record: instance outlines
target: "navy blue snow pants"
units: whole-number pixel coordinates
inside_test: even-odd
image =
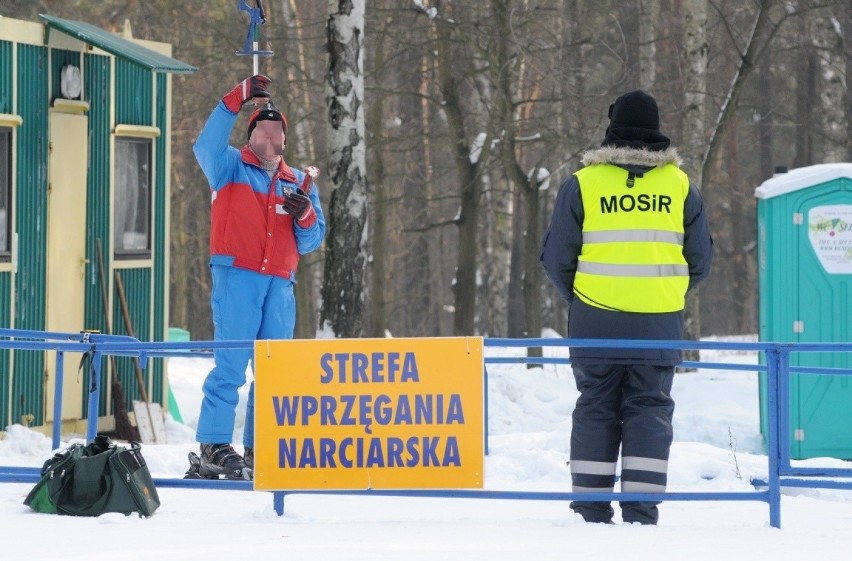
[[[573,414],[570,457],[573,492],[613,492],[620,446],[622,459],[621,478],[621,492],[665,492],[667,478],[667,464],[673,436],[672,421],[674,402],[670,395],[674,373],[674,366],[607,364],[574,364],[573,369],[576,385],[580,393]],[[625,502],[620,503],[623,521],[647,524],[657,524],[659,502]],[[573,501],[570,506],[588,522],[609,522],[615,514],[609,502]]]

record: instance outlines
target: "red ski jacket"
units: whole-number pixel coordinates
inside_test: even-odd
[[[209,183],[212,193],[210,245],[211,263],[237,267],[294,280],[300,255],[313,251],[320,246],[325,236],[326,226],[317,190],[312,188],[308,194],[316,212],[299,223],[282,208],[283,198],[286,190],[296,190],[302,183],[304,173],[289,167],[282,158],[277,171],[272,178],[261,166],[257,157],[247,145],[239,150],[229,145],[228,140],[237,118],[220,102],[211,114],[193,147],[196,158]]]

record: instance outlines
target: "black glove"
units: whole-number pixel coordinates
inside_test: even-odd
[[[232,113],[238,113],[245,102],[255,98],[270,98],[268,87],[271,82],[270,78],[263,75],[255,75],[244,80],[238,84],[222,98],[225,105]]]
[[[303,190],[300,188],[295,191],[291,191],[285,194],[282,206],[286,212],[294,217],[298,221],[302,221],[309,217],[313,209],[313,207],[310,199]]]

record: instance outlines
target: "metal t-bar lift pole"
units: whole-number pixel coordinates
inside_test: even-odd
[[[253,62],[253,75],[259,75],[259,56],[265,57],[274,55],[271,50],[259,50],[259,31],[258,26],[266,23],[265,12],[261,0],[256,0],[254,9],[250,7],[246,0],[238,0],[237,4],[238,10],[248,12],[250,16],[250,21],[243,49],[235,52],[240,56],[252,56]]]

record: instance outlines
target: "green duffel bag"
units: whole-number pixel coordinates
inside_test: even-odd
[[[129,448],[117,445],[104,435],[98,435],[90,445],[75,444],[46,461],[41,471],[41,478],[25,499],[24,504],[39,512],[79,516],[96,516],[110,512],[129,514],[135,512],[145,516],[151,516],[160,504],[159,496],[141,452],[141,446],[134,441]]]

